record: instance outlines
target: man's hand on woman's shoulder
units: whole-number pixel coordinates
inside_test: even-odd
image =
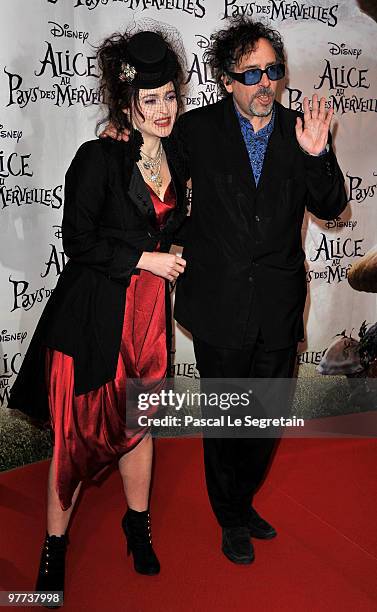
[[[121,132],[118,131],[111,122],[110,122],[99,135],[100,138],[107,138],[107,137],[120,141],[124,140],[123,141],[127,142],[129,139],[129,130],[126,130],[126,129]]]

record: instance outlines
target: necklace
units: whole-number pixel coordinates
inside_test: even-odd
[[[162,152],[162,145],[160,140],[160,143],[157,154],[155,158],[153,158],[145,153],[140,149],[140,153],[142,158],[142,164],[143,166],[146,170],[153,169],[159,166],[161,162]]]
[[[162,154],[162,147],[161,142],[157,156],[154,159],[148,156],[140,150],[142,157],[141,162],[138,162],[139,168],[144,179],[152,183],[156,192],[159,197],[162,184],[161,170]],[[147,158],[144,162],[143,157]],[[148,175],[148,169],[150,173]]]

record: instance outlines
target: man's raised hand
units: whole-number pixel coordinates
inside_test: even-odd
[[[295,129],[297,140],[301,148],[310,155],[319,155],[326,147],[331,120],[334,112],[332,106],[326,113],[325,104],[326,100],[323,96],[318,104],[318,97],[315,93],[312,98],[312,109],[309,108],[309,101],[306,96],[303,101],[304,111],[304,126],[301,118],[297,116]]]

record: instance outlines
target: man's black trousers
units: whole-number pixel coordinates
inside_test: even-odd
[[[213,438],[203,436],[205,472],[208,494],[215,516],[222,527],[245,525],[248,512],[255,492],[264,476],[276,443],[276,437],[263,437]],[[264,346],[263,338],[259,329],[252,345],[239,349],[226,349],[210,345],[194,337],[193,342],[197,365],[201,378],[291,378],[294,372],[296,359],[296,344],[280,350],[267,352]]]

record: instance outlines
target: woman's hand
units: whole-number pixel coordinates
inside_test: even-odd
[[[172,254],[156,252],[143,252],[143,253],[136,267],[142,269],[147,270],[156,275],[171,281],[175,281],[181,273],[185,271],[186,262],[181,256]]]

